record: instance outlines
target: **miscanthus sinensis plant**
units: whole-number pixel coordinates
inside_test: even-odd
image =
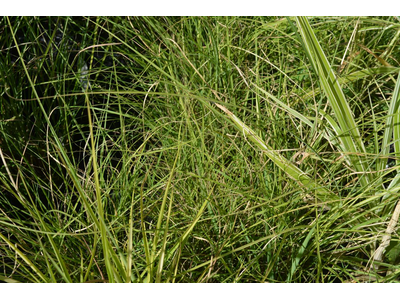
[[[274,17],[100,17],[90,18],[50,17],[20,18],[3,17],[0,22],[1,63],[0,182],[0,280],[7,282],[325,282],[398,282],[400,245],[397,233],[399,176],[396,158],[400,152],[399,81],[399,46],[400,22],[397,18],[345,17],[278,18]]]

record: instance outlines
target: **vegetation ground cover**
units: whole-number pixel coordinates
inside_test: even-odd
[[[399,178],[400,128],[399,100],[400,20],[395,17],[56,17],[2,17],[0,21],[0,160],[0,281],[9,282],[399,282],[400,245],[397,231]]]

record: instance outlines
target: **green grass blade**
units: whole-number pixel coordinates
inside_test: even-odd
[[[387,157],[390,149],[389,145],[392,140],[392,134],[394,135],[395,147],[395,152],[399,154],[400,148],[399,140],[400,136],[399,129],[399,124],[393,120],[398,119],[398,112],[400,105],[400,100],[399,96],[400,88],[400,74],[399,72],[392,98],[387,115],[385,125],[385,129],[380,154],[384,157],[378,160],[377,165],[377,171],[380,171],[386,168],[386,164],[388,159]]]
[[[312,59],[311,63],[316,71],[321,83],[323,89],[334,112],[339,125],[343,134],[339,138],[341,139],[346,151],[345,155],[349,156],[349,160],[358,172],[365,174],[368,169],[366,162],[361,157],[367,153],[357,125],[355,121],[352,113],[337,79],[318,41],[306,17],[297,17],[298,26],[307,52]],[[371,181],[371,175],[367,173],[367,176],[362,176],[360,179],[363,186],[365,186]]]
[[[310,240],[316,228],[316,226],[313,226],[307,235],[298,251],[298,252],[295,258],[293,259],[290,273],[288,275],[287,282],[290,283],[295,272],[305,251]]]
[[[399,72],[396,83],[395,89],[393,95],[393,99],[397,99],[396,101],[396,105],[397,109],[393,111],[395,112],[393,123],[393,131],[394,147],[396,155],[396,158],[400,153],[400,72]]]
[[[34,263],[15,246],[3,235],[0,232],[0,237],[4,242],[8,244],[8,246],[12,249],[27,263],[40,278],[43,282],[50,282],[50,280],[38,269]]]
[[[400,152],[400,96],[400,72],[399,72],[392,98],[386,122],[385,134],[384,139],[382,143],[382,151],[381,149],[382,156],[387,156],[389,149],[388,145],[391,139],[391,131],[393,131],[393,140],[396,159]],[[387,191],[390,191],[398,186],[398,184],[400,181],[400,173],[397,168],[397,173],[395,177],[391,181],[388,187],[387,186]],[[380,170],[386,167],[387,158],[383,158],[379,161],[381,161]],[[382,199],[382,201],[395,196],[390,192],[385,195]],[[386,146],[384,148],[384,142]]]
[[[181,145],[179,143],[178,150],[174,163],[171,169],[168,181],[165,190],[160,210],[156,227],[156,232],[154,238],[152,247],[152,251],[150,259],[151,264],[150,273],[151,280],[153,277],[155,258],[156,260],[156,250],[160,234],[161,234],[161,229],[162,221],[164,217],[164,212],[167,200],[171,185],[172,179],[174,177],[176,165],[178,161],[180,154]],[[161,269],[156,270],[156,281],[160,279],[160,275]],[[162,267],[164,255],[159,259],[163,259],[159,266]],[[164,234],[166,235],[167,233],[165,230]],[[164,244],[162,248],[166,245]],[[163,241],[166,243],[166,240]],[[179,134],[180,137],[180,131]],[[163,254],[166,252],[162,253]]]

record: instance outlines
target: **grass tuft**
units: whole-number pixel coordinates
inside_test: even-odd
[[[400,178],[397,160],[400,149],[398,18],[388,17],[4,17],[0,21],[0,117],[0,281],[11,282],[398,282],[399,242],[396,229],[399,215],[398,194]]]

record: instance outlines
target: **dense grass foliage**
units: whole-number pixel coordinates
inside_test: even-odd
[[[399,74],[400,68],[400,20],[392,17],[330,17],[292,18],[270,17],[5,17],[0,19],[0,281],[13,282],[398,282],[400,275],[400,241],[396,231],[398,213],[399,167],[395,159],[400,152]]]

